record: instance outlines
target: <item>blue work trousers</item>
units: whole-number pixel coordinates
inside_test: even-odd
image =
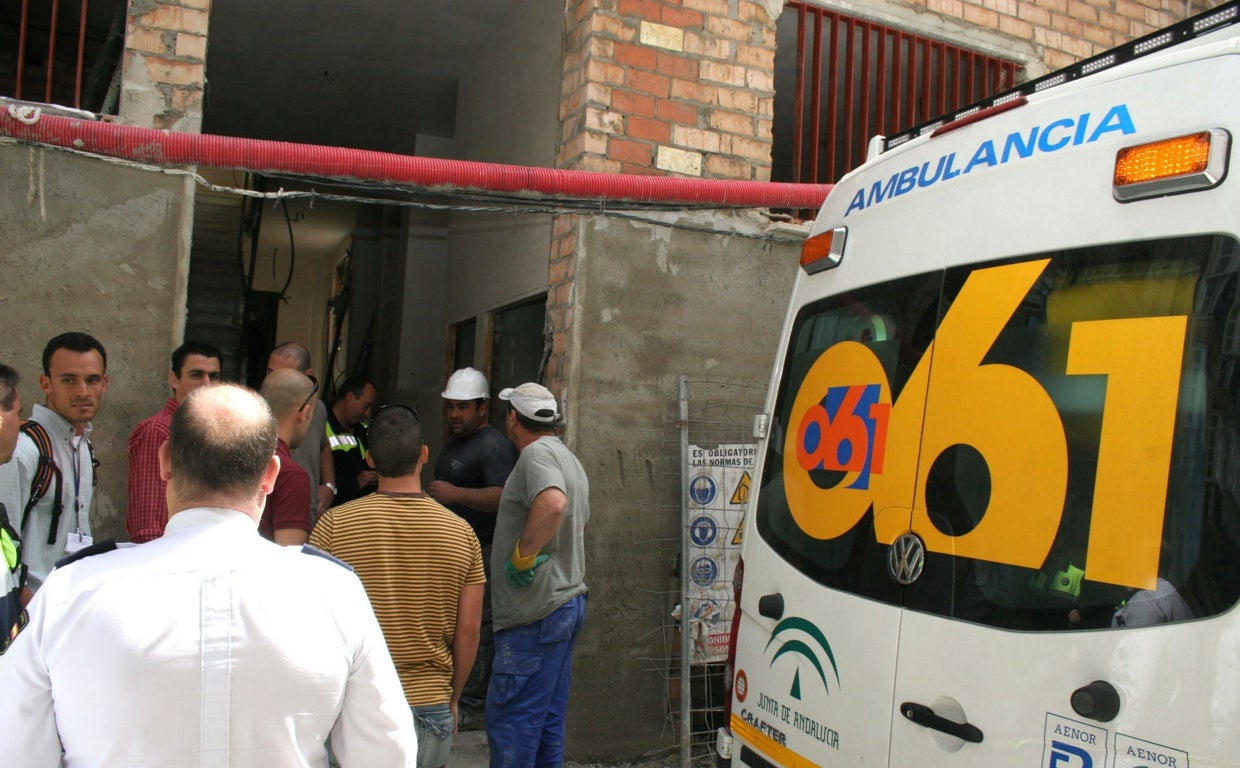
[[[490,768],[559,768],[563,762],[565,723],[571,673],[571,657],[577,634],[585,620],[585,595],[578,595],[539,621],[527,625],[496,631],[492,675],[486,706],[486,730],[490,752]]]

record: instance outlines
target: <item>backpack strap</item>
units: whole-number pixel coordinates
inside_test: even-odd
[[[36,471],[31,482],[30,497],[22,513],[20,530],[24,533],[31,512],[46,494],[54,477],[56,484],[51,520],[47,544],[54,546],[62,512],[62,475],[53,457],[51,440],[45,428],[40,424],[32,420],[25,420],[19,429],[31,438],[37,447],[39,456]]]
[[[91,465],[92,473],[92,486],[97,488],[98,484],[99,473],[98,470],[100,463],[93,451],[93,445],[89,438],[85,440]]]

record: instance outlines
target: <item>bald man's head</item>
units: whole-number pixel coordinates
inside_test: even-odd
[[[250,498],[260,494],[264,473],[275,452],[277,436],[276,422],[266,402],[251,390],[231,383],[195,389],[174,413],[169,438],[170,481],[180,499],[191,500],[218,497]]]
[[[308,377],[295,369],[276,369],[267,374],[261,386],[260,393],[267,401],[277,421],[283,421],[306,405],[313,405],[307,401],[314,389],[314,382]]]
[[[311,374],[311,360],[309,350],[302,344],[290,341],[280,344],[270,353],[267,368],[268,373],[274,370],[284,368],[293,368],[307,374]]]

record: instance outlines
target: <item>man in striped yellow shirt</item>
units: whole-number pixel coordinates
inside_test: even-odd
[[[310,543],[351,565],[365,588],[380,624],[414,716],[418,740],[418,768],[442,768],[446,763],[456,725],[459,697],[469,675],[477,649],[485,578],[479,542],[469,525],[423,492],[419,474],[428,457],[419,416],[405,405],[387,405],[377,411],[370,422],[367,461],[378,473],[378,492],[328,510],[314,528]]]

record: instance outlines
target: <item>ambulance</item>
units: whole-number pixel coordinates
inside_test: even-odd
[[[730,709],[715,741],[719,758],[735,768],[874,766],[901,768],[1211,768],[1240,765],[1240,302],[1240,181],[1228,170],[1240,124],[1240,3],[1232,2],[907,133],[871,141],[867,161],[834,186],[805,243],[763,414],[756,421],[758,483],[746,510],[728,673]]]

